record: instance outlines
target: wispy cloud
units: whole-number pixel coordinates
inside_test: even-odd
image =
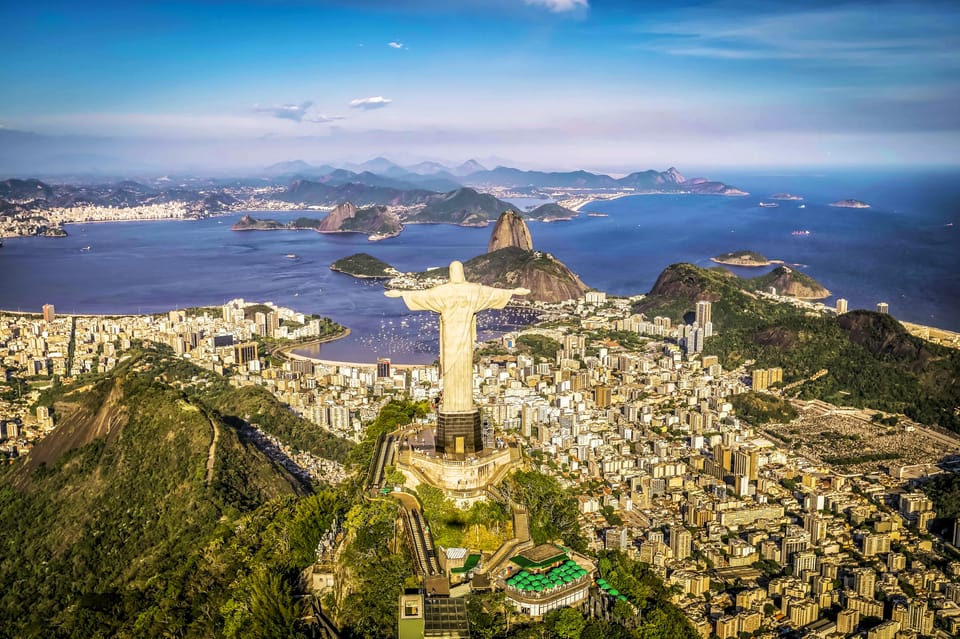
[[[267,106],[255,105],[254,112],[269,114],[277,118],[301,122],[307,114],[308,109],[312,106],[313,101],[305,101],[298,104],[288,104]]]
[[[938,6],[936,15],[931,15],[932,7],[920,5],[888,4],[881,8],[856,6],[750,14],[697,11],[680,14],[678,18],[644,25],[641,29],[648,40],[641,46],[673,55],[730,60],[828,63],[850,67],[891,67],[918,64],[959,67],[960,60],[955,53],[960,45],[956,25],[960,20],[960,9]]]
[[[392,100],[381,96],[374,96],[372,97],[353,99],[349,104],[350,108],[366,110],[371,110],[385,107],[392,103]]]
[[[403,49],[405,48],[404,44],[398,41],[392,41],[387,43],[387,47],[388,46],[395,49]]]
[[[525,4],[544,7],[554,12],[559,13],[580,9],[589,8],[589,0],[524,0]]]
[[[259,105],[255,105],[253,110],[258,113],[268,114],[279,119],[288,120],[296,122],[321,123],[327,123],[339,120],[345,119],[344,116],[330,116],[323,114],[311,113],[309,109],[313,106],[313,101],[305,101],[298,104],[288,104],[264,106]]]
[[[345,116],[330,116],[322,114],[315,114],[313,115],[305,116],[302,121],[313,123],[328,123],[342,120],[346,119]]]

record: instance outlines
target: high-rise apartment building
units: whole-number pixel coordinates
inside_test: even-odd
[[[44,304],[42,307],[43,319],[47,322],[52,322],[55,318],[55,308],[53,304]]]
[[[837,614],[836,629],[838,634],[845,635],[851,634],[855,631],[856,627],[859,623],[860,615],[859,611],[851,609],[844,609]]]
[[[879,302],[877,305],[877,311],[878,313],[887,314],[889,311],[889,307],[888,303],[884,302]]]
[[[836,312],[838,315],[846,313],[848,310],[848,300],[844,298],[839,298],[836,302]]]
[[[257,343],[253,341],[243,343],[234,345],[234,359],[237,365],[241,365],[258,359],[258,352]]]
[[[597,408],[608,408],[611,404],[611,391],[610,387],[604,386],[596,386],[594,389],[595,404]]]
[[[681,526],[672,526],[669,532],[670,540],[670,547],[673,553],[674,559],[681,560],[690,557],[692,545],[692,535],[687,529]]]
[[[697,327],[705,330],[707,323],[712,323],[712,304],[708,301],[700,301],[696,303],[696,317],[695,322]]]
[[[854,589],[860,596],[872,599],[874,596],[876,581],[876,574],[874,570],[870,568],[857,568],[853,570],[854,580]]]

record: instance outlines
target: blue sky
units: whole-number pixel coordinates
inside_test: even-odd
[[[121,156],[135,162],[251,165],[298,158],[313,161],[361,160],[380,154],[402,161],[430,159],[458,162],[470,157],[534,167],[620,169],[666,165],[740,166],[960,164],[960,4],[944,2],[867,3],[769,2],[606,2],[602,0],[341,0],[269,0],[238,2],[7,2],[0,4],[0,127],[57,138],[59,147]]]

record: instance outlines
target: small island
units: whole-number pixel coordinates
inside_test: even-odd
[[[338,260],[330,265],[330,269],[360,279],[387,279],[401,274],[397,270],[385,262],[366,253],[358,253]]]
[[[300,217],[285,224],[273,219],[260,219],[254,218],[248,214],[244,214],[238,222],[231,226],[231,230],[238,231],[256,231],[279,230],[317,230],[321,223],[321,220],[304,217]]]
[[[744,250],[725,253],[709,259],[714,262],[719,264],[744,267],[756,267],[767,266],[775,263],[763,255],[754,251]]]
[[[777,193],[770,196],[773,200],[792,201],[803,201],[804,197],[789,193]]]
[[[842,208],[852,208],[861,209],[870,208],[869,204],[860,200],[850,199],[846,199],[830,203],[828,206]]]

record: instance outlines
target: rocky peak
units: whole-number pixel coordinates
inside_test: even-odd
[[[661,174],[665,182],[675,184],[681,184],[685,182],[685,179],[679,172],[675,167],[670,167],[669,169]]]
[[[530,231],[522,218],[515,211],[507,210],[502,213],[498,219],[491,234],[488,246],[488,254],[506,247],[515,247],[525,251],[533,251],[533,246]]]
[[[317,230],[323,232],[339,231],[345,221],[355,216],[357,211],[357,207],[349,201],[340,204],[331,211],[326,218],[322,220]]]

